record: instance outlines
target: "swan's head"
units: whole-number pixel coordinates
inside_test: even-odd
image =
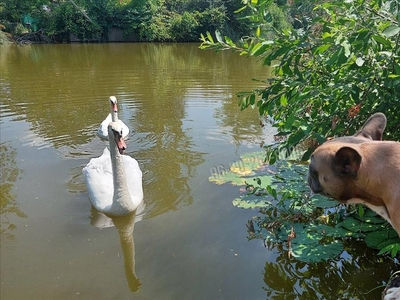
[[[113,112],[118,112],[117,102],[117,98],[114,96],[110,96],[109,98],[111,110]]]
[[[111,145],[112,141],[115,143],[118,148],[120,154],[123,154],[127,147],[125,142],[122,136],[122,126],[117,122],[111,122],[108,126],[108,133],[110,145]]]

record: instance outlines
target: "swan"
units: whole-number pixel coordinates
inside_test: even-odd
[[[109,98],[110,108],[110,112],[100,125],[98,129],[97,134],[101,139],[107,140],[108,138],[108,124],[111,122],[117,122],[121,124],[123,132],[123,138],[127,137],[129,133],[129,129],[128,126],[118,119],[118,111],[117,100],[115,96],[110,96]]]
[[[105,215],[112,216],[124,216],[129,214],[136,210],[143,200],[142,177],[142,173],[137,161],[131,157],[123,154],[124,150],[126,149],[126,145],[122,137],[122,132],[123,128],[119,122],[111,122],[108,126],[108,137],[110,150],[106,147],[100,157],[92,158],[82,171],[88,190],[90,200],[94,208]]]

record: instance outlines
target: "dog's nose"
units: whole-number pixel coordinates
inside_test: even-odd
[[[311,186],[311,191],[312,189],[313,193],[317,194],[321,194],[323,191],[322,187],[319,185],[315,186]]]
[[[322,193],[323,191],[323,189],[318,180],[318,178],[317,178],[311,174],[308,174],[308,179],[307,177],[308,183],[313,193],[318,194]]]

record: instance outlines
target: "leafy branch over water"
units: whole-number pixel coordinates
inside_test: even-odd
[[[380,250],[379,254],[390,254],[393,258],[400,253],[400,240],[396,232],[389,226],[387,222],[368,209],[360,205],[348,207],[321,195],[311,195],[306,179],[308,166],[303,164],[296,164],[281,160],[271,166],[264,164],[265,152],[257,152],[241,156],[241,160],[232,164],[229,170],[213,173],[209,180],[217,184],[231,183],[238,186],[242,185],[246,187],[246,193],[233,201],[233,205],[242,208],[251,209],[258,208],[262,214],[247,223],[250,239],[259,238],[265,240],[265,245],[269,248],[282,244],[286,246],[289,256],[305,262],[317,262],[337,257],[345,250],[345,242],[349,239],[363,239],[368,247]]]

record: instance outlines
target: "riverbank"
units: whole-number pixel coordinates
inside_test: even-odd
[[[89,39],[83,39],[72,33],[68,34],[51,36],[46,34],[45,30],[41,29],[34,32],[29,32],[16,35],[11,34],[0,30],[0,44],[12,43],[29,44],[37,44],[60,43],[86,43],[119,42],[137,42],[140,40],[133,35],[125,35],[122,29],[118,28],[110,28],[106,37],[100,37]]]

